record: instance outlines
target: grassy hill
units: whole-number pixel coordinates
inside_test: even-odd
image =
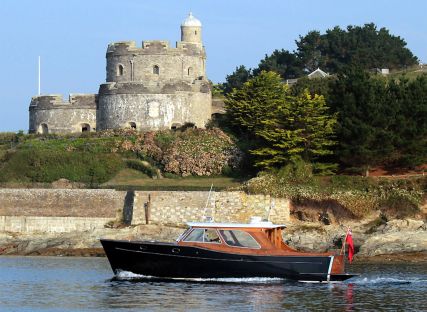
[[[12,133],[0,133],[0,183],[13,185],[37,183],[49,183],[64,178],[73,182],[83,183],[87,187],[113,187],[123,189],[129,189],[208,190],[213,183],[216,189],[221,189],[238,186],[240,181],[230,177],[222,176],[223,172],[233,173],[232,167],[238,165],[240,153],[231,139],[218,129],[208,130],[188,129],[184,131],[165,131],[142,133],[125,130],[73,135],[28,135]]]

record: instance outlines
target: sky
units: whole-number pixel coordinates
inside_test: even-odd
[[[28,130],[28,108],[32,97],[38,93],[38,56],[41,56],[41,94],[63,94],[66,99],[69,93],[97,93],[99,85],[105,81],[105,54],[108,43],[118,41],[135,40],[140,47],[142,40],[169,40],[172,47],[180,38],[180,25],[190,11],[203,23],[203,39],[207,54],[207,77],[214,82],[221,82],[241,64],[254,69],[264,57],[276,49],[296,50],[295,39],[313,29],[323,32],[335,26],[360,25],[372,22],[405,39],[408,48],[423,62],[427,63],[427,0],[398,1],[394,0],[262,0],[67,0],[0,0],[0,62],[2,70],[0,77],[0,132]]]

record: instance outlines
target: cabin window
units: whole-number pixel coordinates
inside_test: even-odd
[[[214,243],[221,243],[220,238],[216,230],[212,229],[203,229],[197,228],[199,229],[195,229],[182,241],[189,242],[195,242]]]
[[[119,76],[123,76],[124,72],[124,66],[121,64],[118,65],[117,74]]]
[[[261,247],[260,246],[256,240],[248,233],[243,231],[237,230],[220,230],[220,233],[227,245],[231,246],[232,247],[240,247],[247,248],[258,249]]]
[[[153,74],[158,75],[159,75],[160,70],[158,65],[154,65],[153,68]]]

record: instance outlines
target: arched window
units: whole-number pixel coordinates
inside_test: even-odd
[[[81,125],[81,132],[90,132],[91,128],[89,124],[84,123],[82,124]]]
[[[38,131],[38,133],[43,134],[48,134],[48,125],[44,123],[40,124]]]
[[[117,76],[123,76],[124,72],[124,66],[121,64],[119,64],[117,68]]]
[[[192,76],[193,74],[193,68],[191,67],[189,67],[187,72],[188,76]]]
[[[153,68],[153,74],[158,75],[159,75],[160,70],[158,65],[154,65]]]

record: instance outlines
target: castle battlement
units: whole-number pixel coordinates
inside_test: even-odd
[[[181,41],[177,41],[175,47],[171,46],[169,41],[163,40],[143,40],[141,46],[137,45],[135,41],[127,41],[111,43],[109,44],[106,52],[107,56],[123,56],[127,55],[133,58],[138,55],[168,54],[169,55],[204,55],[204,47],[200,44],[185,42]]]
[[[90,108],[96,108],[97,96],[96,94],[70,94],[67,101],[65,100],[62,94],[50,94],[46,95],[33,96],[30,104],[30,108],[37,109],[65,108],[75,109],[79,107]]]

